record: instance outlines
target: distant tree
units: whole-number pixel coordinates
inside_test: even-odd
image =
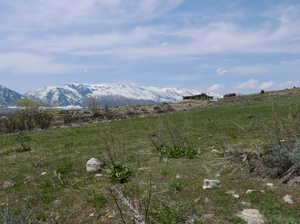
[[[19,107],[25,107],[27,109],[38,109],[39,106],[41,106],[39,103],[34,101],[30,99],[24,98],[26,99],[22,99],[18,101],[16,105]]]
[[[97,110],[100,106],[100,99],[97,97],[88,97],[86,100],[86,101],[88,108],[94,112],[97,111]]]

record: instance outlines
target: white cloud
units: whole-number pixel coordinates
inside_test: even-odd
[[[237,87],[237,89],[244,91],[248,91],[259,90],[263,89],[267,90],[274,86],[274,82],[272,81],[262,82],[257,80],[251,79],[247,81],[239,84]]]
[[[270,72],[268,66],[269,65],[254,65],[250,66],[236,66],[228,68],[218,68],[216,72],[220,75],[226,75],[224,74],[231,75],[253,75],[266,74]]]
[[[18,49],[31,50],[40,53],[66,53],[81,56],[102,56],[114,58],[118,57],[127,59],[162,58],[184,58],[200,55],[215,54],[254,53],[262,54],[267,53],[300,53],[300,20],[293,20],[285,14],[285,19],[273,18],[277,26],[258,26],[254,28],[248,29],[237,24],[228,22],[214,22],[204,25],[179,27],[153,26],[140,26],[135,28],[119,29],[115,32],[101,32],[90,34],[68,32],[64,34],[36,38],[29,36],[18,42]],[[97,17],[94,13],[110,20],[118,19],[123,20],[122,14],[136,17],[136,11],[148,18],[177,7],[184,0],[129,0],[125,2],[120,0],[92,0],[88,1],[74,0],[48,1],[44,0],[29,0],[29,5],[12,3],[20,11],[18,15],[26,21],[30,17],[44,24],[46,20],[57,24],[72,23],[85,18],[106,21]],[[268,72],[267,67],[259,66],[224,68],[216,70],[219,75],[238,73],[243,75],[260,74]],[[32,12],[37,10],[37,14]],[[22,11],[24,16],[20,15]],[[36,5],[32,6],[35,1]]]
[[[42,56],[26,53],[14,52],[12,53],[0,53],[0,70],[5,71],[9,71],[14,73],[23,74],[59,74],[64,73],[70,70],[70,67],[67,66],[62,64],[56,63],[50,58]]]
[[[222,84],[216,84],[212,85],[209,87],[207,89],[208,92],[218,92],[219,90],[219,92],[223,90],[224,89],[224,85]]]
[[[139,19],[150,19],[172,10],[182,3],[185,0],[125,0],[89,0],[85,1],[81,0],[23,0],[19,1],[8,1],[6,4],[12,12],[9,15],[3,16],[6,21],[15,21],[22,24],[44,26],[46,25],[51,26],[70,25],[92,23],[122,23]]]

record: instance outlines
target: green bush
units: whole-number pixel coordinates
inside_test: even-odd
[[[198,151],[194,148],[190,146],[185,146],[175,145],[171,146],[167,145],[162,145],[158,148],[159,154],[160,152],[161,157],[176,158],[176,159],[180,158],[184,158],[193,159],[198,153]]]
[[[6,208],[4,209],[0,209],[0,223],[3,224],[38,224],[39,222],[35,219],[33,218],[31,213],[26,211],[19,213],[12,212],[10,209]]]
[[[21,132],[16,135],[16,141],[19,145],[19,147],[14,151],[19,152],[26,152],[31,151],[31,148],[30,143],[32,140],[30,136],[25,133]]]
[[[28,131],[32,130],[36,128],[47,129],[51,126],[51,121],[52,123],[53,116],[50,112],[26,109],[26,110],[17,111],[16,113],[10,114],[5,117],[7,118],[2,120],[3,124],[1,124],[1,127],[4,127],[5,132],[10,133],[22,131]]]
[[[126,166],[118,164],[116,165],[112,165],[107,171],[112,180],[120,183],[124,183],[128,181],[129,178],[132,174],[131,170]]]

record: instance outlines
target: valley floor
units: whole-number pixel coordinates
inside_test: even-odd
[[[235,153],[266,148],[275,131],[276,119],[282,120],[284,124],[299,122],[300,97],[295,95],[270,100],[254,100],[250,97],[237,103],[218,103],[218,106],[179,112],[173,114],[94,124],[83,126],[20,134],[0,135],[0,221],[8,215],[21,218],[20,214],[26,212],[25,219],[29,216],[43,223],[105,223],[109,224],[132,223],[132,214],[112,190],[117,186],[125,197],[136,207],[147,207],[139,212],[150,217],[148,223],[172,224],[179,223],[228,224],[247,223],[238,215],[245,209],[255,209],[259,211],[267,224],[300,224],[300,186],[291,186],[280,183],[279,179],[259,175],[249,172],[242,162],[236,162]],[[196,149],[197,155],[191,157],[179,154],[169,156],[157,150],[154,138],[165,146],[178,144]],[[122,164],[130,169],[131,175],[125,183],[118,183],[117,179],[112,180],[110,167],[115,164]],[[87,173],[86,162],[93,157],[105,161],[106,167],[95,173]],[[217,179],[222,185],[214,189],[202,189],[204,179]],[[293,204],[286,203],[283,199],[287,194],[293,199]],[[25,144],[28,150],[20,150]]]

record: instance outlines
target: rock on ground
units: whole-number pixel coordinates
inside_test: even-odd
[[[265,223],[265,219],[263,215],[256,209],[245,209],[240,213],[238,214],[238,218],[239,217],[245,221],[248,223],[246,224],[263,224]]]
[[[205,179],[203,185],[203,189],[209,189],[220,188],[221,186],[221,182],[218,180],[213,180]]]
[[[88,172],[96,172],[98,171],[103,167],[104,163],[98,159],[94,158],[91,158],[91,159],[87,161],[86,166],[87,173]]]
[[[300,186],[300,176],[299,176],[297,177],[296,177],[290,180],[288,183],[289,186]]]
[[[291,195],[287,195],[283,197],[284,202],[288,203],[289,204],[294,204],[294,203],[293,199]]]

